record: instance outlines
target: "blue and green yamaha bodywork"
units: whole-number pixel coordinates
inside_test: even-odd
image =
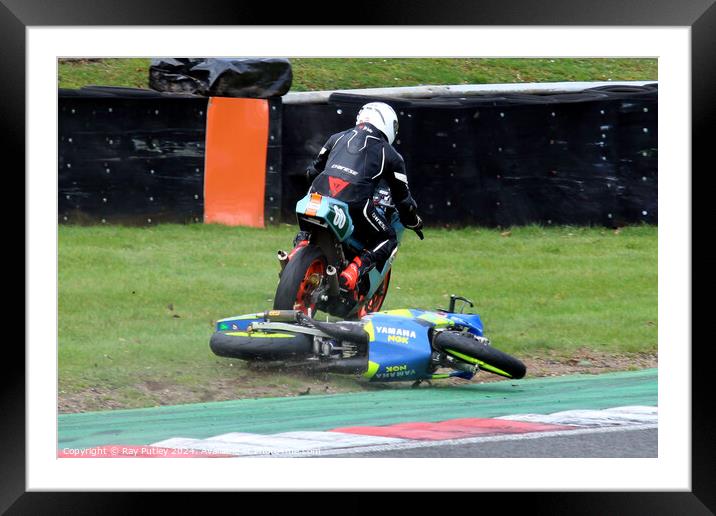
[[[457,325],[466,328],[475,335],[482,336],[483,327],[479,316],[475,314],[467,315],[444,312],[434,312],[416,309],[399,309],[369,314],[361,320],[365,322],[364,329],[369,334],[369,356],[368,369],[363,375],[373,381],[393,381],[422,380],[452,377],[471,378],[475,374],[463,371],[456,371],[444,374],[431,373],[431,361],[433,350],[431,346],[429,331],[435,328],[453,328]]]
[[[483,325],[479,315],[415,309],[398,309],[368,314],[359,321],[368,337],[368,348],[367,366],[363,372],[363,376],[371,381],[378,382],[428,380],[453,377],[469,379],[475,375],[473,371],[453,371],[449,373],[436,374],[432,363],[433,351],[431,344],[431,332],[436,329],[451,329],[465,331],[477,336],[483,337]],[[243,334],[255,323],[266,322],[269,318],[263,312],[227,318],[217,321],[216,331]]]

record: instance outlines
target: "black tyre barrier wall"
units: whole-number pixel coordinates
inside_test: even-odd
[[[532,223],[616,226],[640,222],[657,223],[657,139],[658,91],[656,85],[596,88],[573,94],[476,96],[410,100],[384,99],[399,113],[400,129],[395,145],[405,158],[412,191],[428,224],[506,226]],[[59,90],[59,184],[58,215],[60,223],[87,224],[115,223],[148,225],[160,222],[201,222],[204,214],[204,171],[207,97],[123,88],[91,87],[78,90]],[[327,104],[282,104],[278,98],[269,100],[269,138],[267,150],[264,210],[266,224],[295,221],[294,204],[309,188],[303,172],[330,134],[353,126],[359,106],[376,98],[334,93]]]
[[[117,223],[146,225],[162,222],[201,222],[203,217],[204,151],[206,123],[207,98],[154,92],[149,90],[102,87],[89,87],[78,90],[59,90],[59,111],[58,134],[59,140],[58,215],[60,223],[87,224]]]
[[[293,223],[295,202],[304,195],[309,185],[303,177],[304,170],[330,135],[353,125],[359,106],[370,100],[383,100],[398,111],[400,127],[395,146],[405,159],[412,192],[427,223],[505,226],[535,223],[616,226],[640,222],[657,223],[657,140],[658,90],[655,84],[641,87],[629,86],[602,87],[569,94],[534,95],[516,94],[459,98],[451,97],[414,100],[379,99],[347,94],[332,94],[328,104],[303,104],[283,105],[283,157],[282,219]]]

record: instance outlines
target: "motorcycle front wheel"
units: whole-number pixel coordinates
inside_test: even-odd
[[[512,379],[519,379],[524,377],[526,373],[526,366],[519,360],[499,350],[484,342],[475,339],[473,335],[454,331],[443,331],[436,334],[433,340],[433,346],[440,351],[444,352],[461,361],[477,365],[479,369]]]

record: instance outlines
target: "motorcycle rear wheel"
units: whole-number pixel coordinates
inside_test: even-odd
[[[313,245],[308,245],[296,253],[283,270],[275,295],[273,309],[278,310],[299,310],[307,315],[310,308],[311,314],[315,313],[315,303],[310,303],[310,297],[316,287],[314,275],[321,281],[325,275],[327,261],[320,248]]]
[[[210,347],[213,353],[219,356],[252,361],[267,361],[294,360],[310,356],[313,352],[313,340],[312,336],[300,333],[278,332],[273,333],[257,332],[226,331],[224,332],[215,332],[210,339]]]
[[[392,270],[389,270],[385,277],[383,281],[366,305],[366,309],[368,313],[373,312],[377,312],[381,309],[387,295]]]
[[[481,369],[502,376],[513,379],[519,379],[524,377],[526,373],[526,366],[519,360],[483,342],[478,341],[470,334],[452,331],[441,331],[433,338],[433,346],[459,360],[476,365]]]

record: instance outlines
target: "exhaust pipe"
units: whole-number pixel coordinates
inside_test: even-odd
[[[339,285],[337,275],[337,270],[333,265],[329,265],[326,270],[326,272],[329,288],[329,295],[333,297],[337,296],[339,293]]]
[[[369,342],[369,335],[364,329],[363,323],[348,321],[330,322],[322,322],[311,319],[311,324],[315,327],[333,338],[343,341],[348,341],[360,345],[367,345]]]
[[[284,270],[289,260],[289,256],[288,255],[285,251],[281,250],[280,249],[277,253],[277,258],[279,261],[281,269],[281,273]]]
[[[322,362],[315,366],[315,371],[348,374],[363,374],[368,368],[368,361],[367,357],[352,357],[354,358],[339,359]]]
[[[297,320],[297,310],[268,310],[263,312],[263,318],[271,322],[284,322],[295,323]]]

